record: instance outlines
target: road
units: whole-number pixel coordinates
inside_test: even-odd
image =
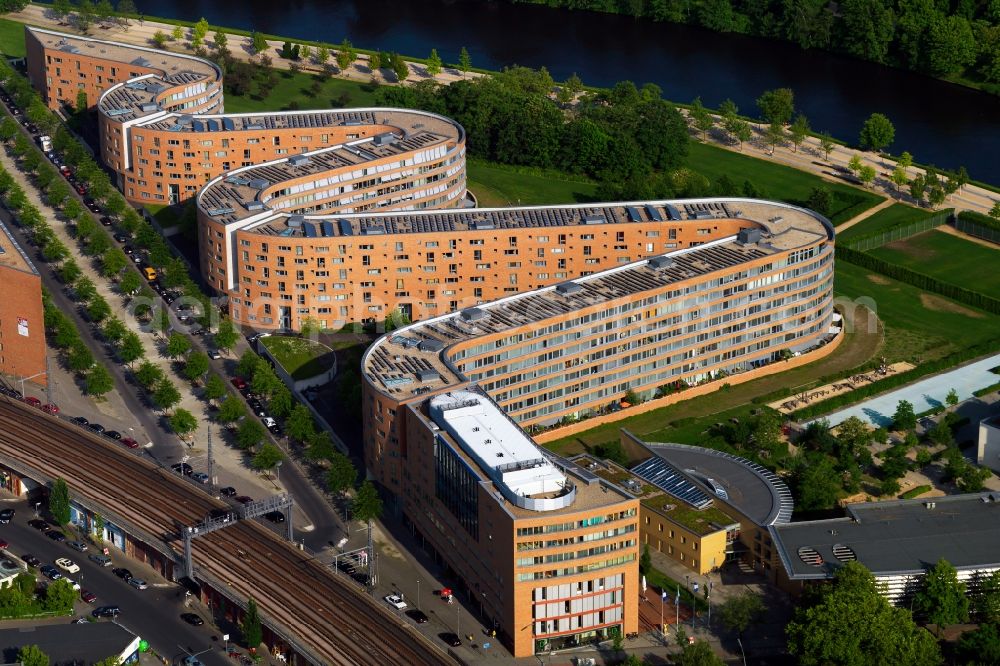
[[[93,606],[78,601],[76,616],[89,615],[93,608],[104,605],[118,605],[122,611],[117,621],[134,633],[147,640],[156,652],[171,659],[171,663],[185,656],[179,645],[196,652],[216,646],[212,636],[221,636],[221,632],[212,625],[211,618],[200,612],[206,622],[204,626],[196,628],[180,620],[180,613],[193,611],[184,607],[184,590],[175,584],[155,583],[140,567],[112,547],[111,554],[115,567],[129,568],[136,576],[148,581],[151,585],[145,590],[137,590],[114,575],[111,567],[101,567],[88,559],[87,554],[74,551],[64,543],[57,543],[26,523],[35,517],[33,509],[26,500],[0,502],[0,508],[12,508],[17,511],[11,523],[0,526],[0,536],[10,544],[8,551],[19,557],[28,554],[34,555],[45,564],[53,564],[56,558],[68,557],[80,566],[80,572],[68,576],[99,597]],[[198,657],[208,666],[220,666],[232,662],[223,653],[223,645],[218,642],[217,649]],[[42,581],[46,578],[39,573],[37,577]],[[92,544],[90,552],[95,552]]]

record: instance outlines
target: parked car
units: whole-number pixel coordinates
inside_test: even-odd
[[[237,490],[231,486],[220,489],[220,495],[227,497],[235,497],[237,494]]]
[[[131,449],[136,449],[140,447],[139,443],[134,439],[130,437],[124,437],[119,441],[124,445]]]
[[[40,572],[49,579],[54,581],[63,578],[62,574],[52,565],[44,565],[40,567]]]
[[[0,524],[6,524],[11,521],[15,514],[15,510],[10,508],[0,510]]]
[[[105,433],[105,427],[98,423],[87,423],[87,427],[99,434]]]
[[[86,603],[92,604],[96,602],[97,598],[95,594],[89,591],[85,590],[81,593],[81,599]]]
[[[220,352],[214,349],[209,349],[208,354],[211,359],[216,360],[221,359],[221,355]]]
[[[112,568],[112,573],[116,576],[127,582],[132,579],[132,573],[128,569],[124,568]]]
[[[236,389],[241,391],[247,388],[248,384],[246,380],[241,377],[237,376],[230,379],[231,383]]]
[[[55,560],[55,564],[61,569],[70,573],[76,573],[80,571],[80,567],[72,560],[68,558],[63,557]]]
[[[193,626],[201,626],[204,624],[204,620],[201,617],[194,613],[184,613],[180,615],[182,620],[189,624]]]
[[[413,610],[407,611],[407,615],[417,624],[422,624],[426,623],[430,620],[427,615],[421,611],[417,609],[411,609]]]
[[[39,531],[47,531],[52,528],[45,520],[37,519],[33,519],[28,521],[28,525]]]
[[[31,396],[24,397],[24,402],[29,405],[34,407],[41,408],[42,403],[39,399]]]
[[[122,436],[120,432],[113,430],[102,433],[107,437],[117,441],[121,440]]]
[[[41,409],[47,413],[55,415],[59,413],[59,409],[57,405],[50,403],[42,405]]]
[[[0,539],[0,550],[5,550],[9,548],[9,544],[6,540]]]
[[[191,474],[192,480],[204,484],[208,484],[210,479],[207,473],[199,472]]]
[[[193,472],[193,469],[190,464],[186,463],[176,463],[171,466],[171,469],[175,472],[180,473],[186,476],[191,476]]]
[[[107,567],[112,565],[112,561],[111,558],[102,554],[97,553],[87,556],[91,561],[102,567]]]
[[[286,520],[285,514],[280,511],[272,511],[265,514],[264,513],[264,517],[271,522],[278,523],[284,523]]]
[[[438,636],[448,645],[454,647],[458,647],[462,645],[461,639],[454,633],[443,633]]]
[[[87,190],[85,186],[81,183],[78,182],[74,184],[74,189],[78,194],[83,195],[87,195]]]
[[[82,416],[77,416],[72,419],[76,424],[83,426],[89,426],[89,420]]]
[[[88,548],[87,544],[77,541],[70,541],[67,545],[71,548],[79,552],[87,552]]]
[[[251,497],[244,495],[235,496],[235,500],[242,504],[246,504],[250,503],[254,501]]]
[[[94,213],[100,213],[101,209],[97,203],[93,199],[89,197],[84,197],[84,204],[87,208],[89,210]]]
[[[46,537],[47,536],[54,541],[61,543],[66,541],[67,539],[65,535],[62,531],[54,529],[46,532]]]
[[[24,561],[28,566],[33,567],[39,567],[41,563],[38,558],[30,554],[26,554],[21,556],[22,561]]]
[[[144,590],[148,588],[147,584],[144,580],[137,578],[133,577],[128,580],[129,585],[139,590]]]
[[[92,612],[92,616],[96,618],[107,617],[113,617],[119,615],[121,611],[118,606],[114,605],[115,606],[104,606],[97,608]]]
[[[389,594],[384,597],[384,599],[389,605],[398,610],[403,610],[407,608],[407,604],[399,595],[395,594]]]

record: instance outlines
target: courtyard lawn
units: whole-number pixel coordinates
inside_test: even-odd
[[[692,141],[686,165],[714,181],[724,175],[741,187],[744,181],[748,180],[755,185],[765,198],[772,198],[799,204],[804,204],[813,188],[819,186],[828,187],[834,196],[833,207],[828,218],[836,225],[848,220],[882,201],[883,197],[871,192],[844,184],[828,182],[818,176],[783,165],[753,157],[710,145]]]
[[[296,380],[309,378],[328,370],[333,362],[333,351],[325,346],[303,338],[280,336],[275,335],[259,339],[285,370]]]
[[[468,161],[467,168],[469,189],[475,194],[480,207],[500,207],[522,205],[565,204],[588,202],[596,200],[597,183],[562,178],[558,172],[533,174],[520,172],[503,166],[473,161]]]
[[[24,28],[24,24],[6,19],[0,19],[0,52],[7,58],[17,58],[25,56]]]
[[[961,286],[994,296],[1000,294],[1000,248],[991,248],[939,230],[931,230],[903,240],[893,242],[870,251],[873,256]]]
[[[890,362],[902,360],[914,362],[936,359],[970,346],[996,338],[1000,329],[1000,316],[990,314],[872,272],[852,264],[837,261],[835,277],[835,293],[843,305],[845,299],[858,302],[869,298],[885,326],[885,343],[882,351]]]
[[[278,74],[277,85],[269,90],[266,97],[259,95],[256,83],[251,94],[238,96],[226,90],[225,97],[225,109],[227,113],[238,113],[301,109],[326,109],[333,108],[374,106],[376,86],[366,82],[360,82],[328,77],[319,77],[321,84],[320,93],[314,95],[311,89],[315,76],[309,73],[284,71]]]
[[[936,214],[935,211],[917,208],[901,203],[896,203],[879,211],[855,225],[838,234],[837,241],[846,241],[856,237],[867,236],[901,223],[916,222]]]

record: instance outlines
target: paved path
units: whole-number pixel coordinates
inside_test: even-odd
[[[889,207],[897,202],[892,199],[886,199],[877,205],[864,211],[858,215],[837,227],[836,231],[838,235],[847,229],[870,217],[880,211]]]
[[[935,228],[938,230],[948,234],[949,234],[994,250],[1000,251],[1000,244],[994,243],[984,239],[962,233],[950,225],[942,225]]]
[[[973,396],[974,391],[996,383],[1000,380],[1000,376],[989,371],[1000,364],[1000,354],[954,369],[948,372],[932,376],[909,385],[823,417],[828,420],[831,426],[836,426],[851,416],[855,416],[878,427],[890,425],[899,401],[906,400],[912,403],[917,414],[945,404],[945,397],[951,389],[955,389],[961,402]]]

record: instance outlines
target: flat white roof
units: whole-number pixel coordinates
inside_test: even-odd
[[[468,391],[453,391],[432,398],[429,407],[430,416],[441,428],[448,432],[468,455],[474,459],[493,481],[514,496],[525,497],[563,491],[567,484],[567,478],[541,451],[533,441],[486,396]]]

